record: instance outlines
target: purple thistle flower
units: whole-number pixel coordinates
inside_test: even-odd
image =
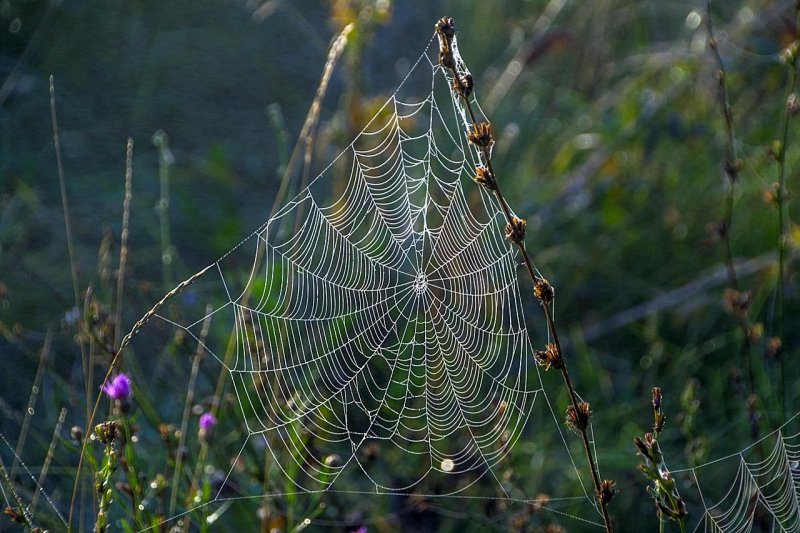
[[[102,391],[110,398],[117,401],[124,402],[128,401],[132,396],[132,384],[130,379],[125,373],[120,373],[112,379],[111,383],[107,383],[102,387]]]
[[[214,429],[218,422],[215,416],[210,412],[206,412],[200,416],[199,423],[199,427],[198,436],[200,440],[205,441],[211,438],[213,433]]]
[[[201,430],[207,433],[214,429],[218,422],[215,416],[210,412],[206,412],[200,416],[199,422],[199,426]]]

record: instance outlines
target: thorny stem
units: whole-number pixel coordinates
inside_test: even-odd
[[[586,425],[577,424],[576,428],[581,436],[586,457],[590,467],[591,476],[595,489],[595,497],[600,507],[606,531],[612,533],[613,529],[608,509],[608,499],[602,497],[603,491],[597,463],[595,459]],[[560,370],[570,397],[571,406],[577,413],[581,412],[580,403],[568,370],[549,302],[539,299],[559,358],[563,361]],[[450,61],[440,61],[443,67],[449,69],[454,79],[454,84],[460,84],[461,80],[450,47],[454,34],[453,19],[445,17],[435,26],[440,38],[441,58],[449,56]],[[484,143],[479,146],[484,164],[489,173],[493,177],[491,190],[510,227],[514,226],[516,218],[513,214],[502,192],[493,169],[489,148],[491,143]],[[535,286],[543,283],[549,285],[545,279],[538,274],[534,263],[525,246],[524,239],[512,239],[517,246],[524,260],[526,268]],[[454,92],[460,96],[468,113],[474,130],[478,132],[478,124],[469,97],[471,86],[467,92],[453,88]],[[441,27],[442,23],[448,27]]]

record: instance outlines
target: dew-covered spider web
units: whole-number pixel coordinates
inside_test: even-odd
[[[674,476],[686,484],[689,503],[692,509],[688,523],[693,531],[719,532],[770,531],[800,532],[800,423],[800,412],[778,429],[744,449],[698,466],[673,472]]]
[[[244,438],[211,503],[265,496],[257,478],[249,486],[240,479],[251,450],[266,454],[285,482],[268,488],[271,497],[329,492],[425,498],[506,500],[535,505],[568,520],[579,529],[603,528],[583,455],[578,454],[577,441],[564,434],[561,410],[549,399],[562,389],[556,378],[546,388],[531,353],[548,342],[546,336],[533,343],[528,331],[518,276],[520,260],[515,247],[503,238],[505,219],[490,195],[472,181],[481,157],[465,136],[472,124],[460,99],[452,92],[452,75],[438,64],[438,46],[434,38],[405,78],[353,141],[317,177],[240,244],[204,270],[184,292],[181,318],[159,311],[152,322],[175,327],[197,341],[226,370],[246,432]],[[736,455],[675,473],[690,507],[689,526],[697,531],[781,530],[800,531],[800,435],[787,426]],[[511,453],[523,454],[559,480],[514,479],[507,460]],[[453,51],[460,74],[468,73],[454,40]],[[573,486],[567,494],[539,494],[554,487]],[[641,481],[620,484],[624,490],[643,491]],[[200,333],[210,320],[212,334]]]
[[[397,89],[350,144],[317,177],[252,234],[209,268],[185,291],[197,310],[211,303],[210,311],[180,321],[158,312],[153,320],[176,326],[200,342],[202,325],[210,319],[217,331],[234,331],[215,343],[211,334],[202,345],[228,372],[248,435],[240,453],[255,445],[271,452],[274,461],[298,493],[336,490],[346,476],[348,489],[368,493],[527,499],[526,494],[512,493],[501,465],[524,432],[549,434],[565,458],[558,469],[575,481],[576,491],[564,500],[589,510],[583,520],[600,525],[586,476],[578,469],[561,428],[562,422],[546,396],[532,354],[517,274],[520,261],[515,247],[504,238],[505,217],[473,179],[480,157],[465,135],[471,126],[462,102],[452,93],[452,75],[438,64],[438,46],[434,38]],[[459,72],[468,72],[454,44]],[[547,498],[557,513],[557,498]]]

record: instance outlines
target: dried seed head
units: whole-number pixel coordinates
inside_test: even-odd
[[[551,343],[547,345],[545,350],[540,350],[534,351],[534,357],[538,365],[542,366],[548,371],[551,367],[557,369],[562,369],[564,365],[563,359],[555,344]]]
[[[742,292],[732,289],[727,289],[724,294],[724,309],[729,313],[741,317],[746,317],[749,311],[751,302],[751,293],[748,291]]]
[[[470,131],[468,137],[470,142],[481,148],[489,148],[494,142],[492,137],[491,126],[490,122],[482,122],[474,125],[474,129]]]
[[[554,300],[554,289],[550,283],[545,279],[540,277],[535,280],[534,291],[535,296],[543,305],[549,305]]]
[[[793,64],[796,62],[800,48],[800,42],[794,41],[780,53],[780,60],[786,64]]]
[[[576,409],[571,403],[567,408],[566,413],[566,422],[567,426],[574,430],[581,432],[585,431],[588,425],[591,415],[590,404],[587,402],[579,402]]]
[[[83,440],[84,435],[82,427],[76,425],[71,428],[70,433],[71,439],[76,443],[81,444]]]
[[[602,503],[607,505],[612,500],[616,493],[615,485],[616,486],[615,481],[606,479],[601,482],[598,498]]]
[[[440,51],[439,56],[439,63],[444,67],[450,69],[455,69],[455,61],[453,57],[452,51],[447,47]]]
[[[779,355],[782,344],[781,337],[772,337],[767,340],[765,355],[769,358],[775,358]]]
[[[505,232],[506,238],[518,244],[522,244],[524,242],[526,230],[526,221],[517,217],[512,217],[511,221],[506,225]]]
[[[654,421],[653,430],[656,435],[660,434],[663,430],[666,420],[666,416],[663,412],[661,406],[662,399],[661,390],[658,386],[652,389],[652,402],[654,414]]]
[[[739,158],[735,161],[727,161],[724,166],[724,170],[726,174],[731,182],[735,182],[741,169],[742,165],[742,162]]]
[[[786,108],[789,116],[795,116],[800,109],[800,103],[796,93],[791,93],[787,99]]]
[[[442,17],[435,25],[436,33],[442,36],[448,42],[454,37],[456,29],[455,30],[454,19],[450,17]]]
[[[117,438],[119,433],[116,421],[108,421],[97,425],[94,430],[96,438],[103,444],[109,444]]]
[[[497,183],[495,175],[487,168],[483,166],[478,166],[476,169],[476,175],[474,179],[477,183],[484,187],[488,190],[495,191],[497,187]]]
[[[472,94],[474,87],[474,82],[473,78],[471,74],[465,74],[464,76],[455,78],[453,84],[453,90],[462,97],[466,99]]]

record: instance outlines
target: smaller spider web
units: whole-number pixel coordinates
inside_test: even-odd
[[[463,103],[453,95],[451,75],[440,66],[434,38],[396,91],[379,109],[361,133],[316,178],[251,235],[207,269],[207,273],[187,290],[194,309],[211,306],[188,321],[156,316],[200,341],[201,326],[209,317],[214,325],[203,346],[227,371],[248,433],[238,457],[258,449],[266,452],[298,493],[337,490],[337,480],[347,476],[346,492],[502,498],[529,502],[527,495],[513,491],[503,474],[509,453],[522,436],[543,435],[560,450],[542,449],[537,453],[558,454],[576,485],[575,493],[549,500],[549,509],[598,525],[595,506],[572,456],[533,359],[518,280],[519,259],[515,248],[503,238],[505,219],[489,195],[472,181],[480,156],[465,138],[470,125]],[[583,506],[591,510],[586,519],[571,514]],[[468,72],[453,43],[459,72]],[[231,496],[220,489],[217,502]]]
[[[673,475],[684,482],[685,487],[680,490],[686,499],[690,514],[688,523],[692,525],[693,531],[723,532],[764,531],[800,532],[800,412],[782,426],[745,449],[695,467],[673,471]]]

